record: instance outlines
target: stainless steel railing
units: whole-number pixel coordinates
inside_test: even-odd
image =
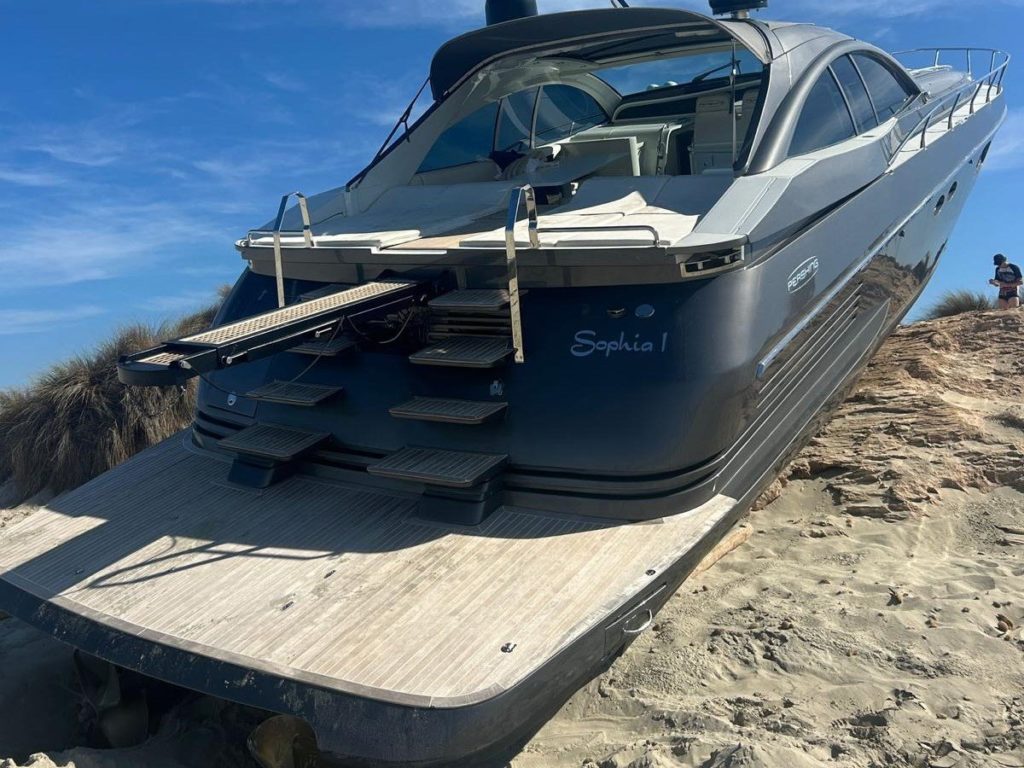
[[[302,234],[306,248],[316,248],[316,241],[312,233],[311,223],[306,196],[300,192],[293,192],[282,196],[278,213],[272,230],[252,230],[247,235],[247,241],[251,243],[259,237],[272,236],[275,262],[275,272],[277,287],[278,307],[285,307],[285,297],[283,271],[282,246],[281,235],[295,235]],[[303,227],[301,231],[289,230],[282,230],[284,218],[288,207],[288,203],[293,196],[297,199]]]
[[[963,56],[967,66],[968,81],[937,99],[917,120],[909,131],[904,132],[899,128],[902,135],[890,156],[890,163],[894,162],[902,150],[918,136],[921,150],[926,147],[929,129],[943,120],[947,120],[947,131],[953,128],[955,114],[969,103],[969,114],[974,114],[984,91],[984,104],[988,103],[1002,92],[1002,82],[1011,59],[1008,53],[994,49],[972,48],[922,48],[904,51],[894,54],[897,58],[926,55],[931,62],[930,67],[935,68],[946,66],[951,68],[955,65],[944,63],[943,59]],[[988,58],[987,71],[979,77],[974,76],[974,62],[980,53]]]
[[[535,189],[529,184],[515,188],[511,192],[505,231],[506,256],[513,342],[515,350],[515,361],[522,364],[525,360],[519,290],[518,265],[518,253],[515,230],[519,220],[520,211],[525,204],[527,216],[529,246],[538,251],[541,247],[540,233],[575,233],[591,231],[641,231],[650,233],[655,247],[669,245],[661,239],[656,227],[648,225],[599,225],[564,227],[540,227]]]

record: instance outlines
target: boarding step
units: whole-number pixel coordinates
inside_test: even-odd
[[[438,342],[411,355],[409,359],[413,364],[452,367],[475,368],[483,369],[495,367],[505,362],[513,353],[510,339],[505,337],[467,336],[454,336]]]
[[[452,488],[471,488],[497,475],[507,462],[508,457],[504,455],[464,452],[432,448],[406,447],[367,468],[368,473],[378,476]]]
[[[271,424],[256,424],[218,442],[219,447],[230,452],[277,462],[289,462],[328,439],[329,433],[314,432],[287,426]]]
[[[245,397],[265,402],[307,407],[313,407],[339,395],[344,391],[342,387],[336,387],[303,383],[282,381],[274,381],[247,393]]]
[[[509,305],[509,295],[507,290],[499,289],[471,289],[451,292],[433,299],[428,304],[431,309],[449,311],[498,311],[505,308]]]
[[[336,357],[356,348],[356,342],[350,338],[339,337],[332,339],[328,339],[306,342],[290,349],[290,352],[303,355],[327,357]]]
[[[499,417],[507,410],[508,404],[504,402],[490,402],[422,397],[414,397],[412,400],[391,408],[389,412],[393,417],[402,419],[468,425],[480,425]]]

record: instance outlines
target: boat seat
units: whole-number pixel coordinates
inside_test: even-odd
[[[574,214],[592,215],[613,213],[624,214],[638,211],[655,201],[671,178],[667,176],[651,176],[649,177],[596,177],[583,182],[571,200],[551,215]]]
[[[567,204],[541,215],[541,227],[579,227],[584,230],[590,227],[617,225],[625,215],[642,210],[656,201],[659,194],[668,182],[670,177],[609,177],[593,177],[581,184],[578,191]],[[505,228],[500,228],[468,237],[459,242],[462,247],[475,248],[505,248]],[[564,241],[574,237],[574,233],[562,233],[540,232],[542,247],[553,247]],[[521,213],[522,218],[516,229],[516,242],[518,247],[529,247],[528,228],[525,214]]]
[[[665,177],[665,182],[651,201],[642,208],[631,211],[614,222],[618,226],[654,227],[658,234],[658,238],[662,245],[675,243],[690,234],[703,218],[714,206],[734,181],[731,175],[706,174],[701,176],[689,176]],[[653,244],[653,234],[642,229],[630,230],[582,232],[565,236],[558,243],[563,246],[584,247],[618,246],[633,247]],[[541,222],[542,229],[548,221],[548,217],[544,217]]]
[[[691,150],[691,172],[696,175],[717,169],[733,169],[733,126],[735,122],[737,150],[743,144],[756,104],[759,92],[755,87],[746,91],[733,109],[730,93],[715,93],[697,99],[693,143]]]
[[[652,202],[635,213],[642,214],[679,214],[703,216],[718,202],[734,181],[734,177],[730,174],[707,174],[700,176],[683,175],[669,178]]]

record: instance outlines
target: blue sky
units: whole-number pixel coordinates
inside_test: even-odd
[[[482,0],[91,0],[0,0],[5,36],[0,51],[0,232],[0,387],[21,384],[53,362],[95,345],[120,324],[168,319],[208,302],[218,286],[235,280],[243,265],[231,244],[247,230],[271,218],[282,193],[297,189],[310,193],[340,185],[368,161],[409,99],[423,82],[432,53],[446,38],[482,23]],[[1024,18],[1024,0],[855,0],[827,3],[816,0],[773,0],[768,17],[816,21],[895,50],[930,45],[979,45],[1024,54],[1019,32]],[[1019,226],[1024,174],[1024,69],[1016,67],[1007,79],[1011,116],[923,304],[950,287],[986,288],[991,254],[998,250],[1024,262],[1024,245]],[[542,11],[608,6],[607,0],[539,0]],[[705,9],[704,3],[679,1],[680,6]]]

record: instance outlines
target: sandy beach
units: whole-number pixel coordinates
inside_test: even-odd
[[[513,768],[580,766],[587,768],[731,768],[1024,766],[1024,340],[1024,315],[987,313],[911,325],[891,338],[835,418],[794,462],[733,539],[741,544],[708,571],[687,581],[646,632],[603,675],[573,697],[513,762]],[[83,747],[82,709],[74,689],[70,650],[13,619],[0,620],[0,756],[0,766],[159,767],[255,765],[245,753],[245,736],[260,714],[210,699],[193,697],[172,708],[148,743],[126,750],[97,750]],[[30,506],[4,513],[3,521],[32,512]]]

